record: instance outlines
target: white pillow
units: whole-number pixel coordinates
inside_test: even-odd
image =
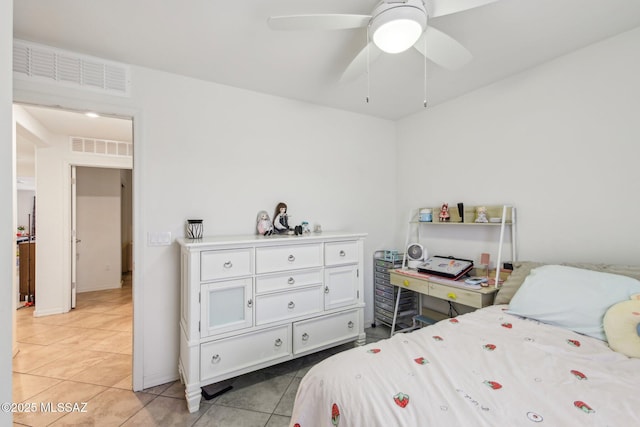
[[[574,331],[606,341],[603,325],[603,317],[609,307],[621,301],[628,300],[632,294],[640,292],[640,281],[629,277],[559,265],[548,265],[533,269],[509,304],[509,313],[570,329]]]

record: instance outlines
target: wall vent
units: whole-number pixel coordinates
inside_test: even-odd
[[[130,96],[130,69],[128,65],[100,59],[29,42],[14,39],[13,52],[13,67],[14,77],[22,79],[44,82],[123,96]]]
[[[72,152],[88,153],[111,156],[132,157],[133,153],[133,144],[129,142],[98,139],[78,137],[70,137],[71,149]]]

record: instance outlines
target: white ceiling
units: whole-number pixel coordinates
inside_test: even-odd
[[[103,139],[117,141],[132,142],[132,121],[128,119],[102,116],[95,118],[88,117],[84,113],[53,108],[35,106],[19,104],[25,111],[51,134],[67,136],[77,136],[88,138]],[[17,189],[22,190],[35,190],[35,178],[36,167],[35,162],[36,146],[41,146],[49,141],[41,142],[25,128],[19,124],[16,130],[16,173],[18,178]]]
[[[266,19],[271,15],[326,13],[369,14],[378,0],[253,0],[231,1],[209,0],[111,0],[107,1],[65,0],[14,0],[14,36],[18,38],[121,62],[143,66],[234,86],[394,120],[423,110],[423,59],[414,49],[395,55],[385,55],[370,67],[370,103],[366,104],[367,78],[363,76],[350,83],[339,83],[340,74],[365,43],[367,30],[311,31],[282,32],[269,30]],[[473,61],[459,71],[449,71],[428,63],[428,102],[435,105],[603,39],[640,26],[640,0],[502,0],[482,7],[430,20],[429,24],[449,34],[469,49],[474,56]]]
[[[69,111],[60,109],[27,105],[21,104],[21,107],[31,116],[46,128],[51,134],[70,136],[77,136],[87,138],[103,139],[117,141],[132,142],[132,124],[130,119],[104,116],[94,117],[90,117],[81,112]]]

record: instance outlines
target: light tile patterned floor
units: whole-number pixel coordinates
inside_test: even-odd
[[[232,390],[208,401],[203,398],[198,412],[192,414],[187,411],[183,385],[178,381],[150,388],[140,392],[131,392],[132,317],[131,282],[125,279],[122,289],[93,292],[78,294],[77,308],[66,314],[33,318],[33,308],[20,308],[17,315],[17,334],[20,350],[13,363],[13,402],[36,403],[38,412],[14,414],[14,426],[171,426],[272,427],[288,426],[295,396],[300,380],[312,366],[330,355],[353,347],[351,343],[244,375],[234,380]],[[86,412],[42,412],[41,404],[49,404],[86,402]],[[368,341],[375,341],[388,336],[388,327],[367,329]]]

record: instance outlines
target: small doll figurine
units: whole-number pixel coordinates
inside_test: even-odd
[[[482,206],[478,206],[476,211],[477,215],[476,216],[475,222],[478,223],[486,223],[488,222],[487,215],[487,211],[486,207]]]
[[[274,222],[275,232],[282,234],[289,234],[302,235],[302,227],[300,224],[293,229],[289,227],[288,220],[289,216],[287,212],[287,205],[281,201],[277,206],[274,215]]]
[[[258,213],[257,220],[257,233],[264,236],[268,236],[274,233],[274,228],[270,218],[266,211],[263,210]]]
[[[439,216],[439,221],[442,222],[447,222],[450,220],[450,216],[449,212],[448,203],[444,203],[441,208]]]
[[[289,233],[290,229],[288,222],[287,206],[284,202],[279,202],[275,210],[273,224],[275,228],[275,232],[282,234],[283,233]]]

